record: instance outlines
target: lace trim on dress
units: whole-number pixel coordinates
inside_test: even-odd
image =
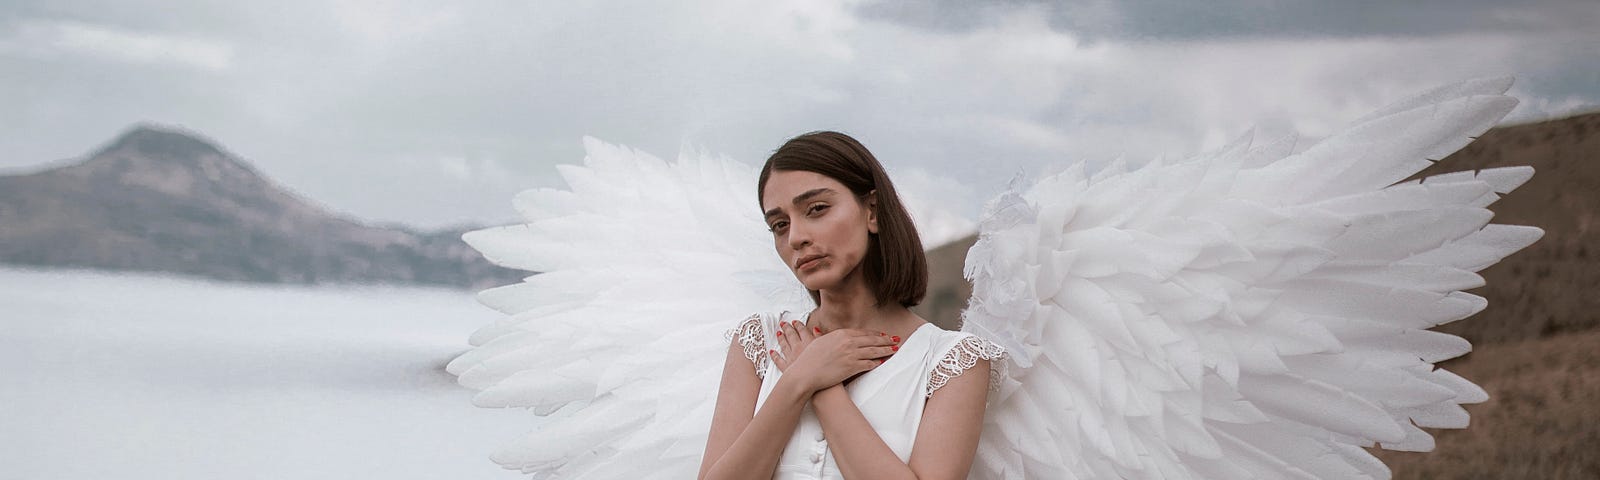
[[[760,314],[753,314],[738,325],[725,333],[725,339],[729,341],[737,341],[742,348],[744,356],[752,362],[758,377],[764,379],[765,367],[768,361],[768,353]]]
[[[1006,362],[1002,361],[1009,355],[1001,346],[980,337],[969,335],[950,348],[934,367],[927,385],[925,394],[928,398],[938,389],[942,387],[950,380],[975,365],[979,359],[991,361],[989,376],[989,391],[998,391],[1005,376]]]

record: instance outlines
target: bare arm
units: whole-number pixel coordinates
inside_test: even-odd
[[[762,472],[756,476],[771,477],[784,447],[793,434],[804,407],[823,386],[838,384],[846,378],[870,369],[882,362],[874,359],[892,353],[892,341],[885,335],[852,330],[835,332],[820,341],[813,335],[821,332],[807,330],[796,322],[783,322],[777,335],[785,354],[768,351],[773,367],[784,372],[760,409],[751,414],[761,386],[754,367],[743,355],[743,347],[734,342],[730,347],[725,363],[723,378],[700,475],[701,479],[722,479]]]
[[[699,474],[700,479],[752,478],[770,478],[775,470],[780,454],[793,433],[804,406],[812,394],[781,378],[758,413],[755,407],[761,383],[754,366],[743,354],[743,348],[736,342],[731,342],[724,368],[710,431]]]
[[[979,362],[938,389],[925,404],[909,463],[902,463],[866,420],[843,387],[837,385],[818,392],[813,399],[814,406],[841,472],[847,478],[902,479],[963,479],[968,476],[976,451],[987,393],[990,363],[987,359]]]

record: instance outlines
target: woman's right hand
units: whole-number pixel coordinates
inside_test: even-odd
[[[898,349],[897,338],[882,333],[856,329],[840,329],[817,335],[815,330],[802,324],[789,324],[784,326],[778,342],[782,351],[769,352],[769,356],[785,378],[792,378],[810,391],[815,392],[843,382],[847,379],[878,366]]]

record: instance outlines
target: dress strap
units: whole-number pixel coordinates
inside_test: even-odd
[[[997,391],[1005,377],[1007,353],[1003,347],[970,333],[962,333],[962,338],[953,344],[933,367],[925,391],[925,396],[930,397],[938,389],[942,387],[950,380],[975,365],[978,360],[991,360],[989,375],[989,391]]]

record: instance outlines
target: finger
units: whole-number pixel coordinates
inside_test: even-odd
[[[776,331],[775,334],[778,343],[783,352],[788,352],[790,349],[790,336],[786,335],[784,326],[784,322],[780,322],[779,327]]]
[[[820,328],[812,326],[807,326],[801,322],[798,329],[799,333],[798,337],[802,342],[807,343],[815,339],[815,338],[820,333]]]
[[[864,335],[851,338],[848,344],[853,346],[860,347],[891,346],[899,344],[898,337],[885,334],[881,336],[875,334],[873,335]]]
[[[804,327],[800,322],[792,321],[784,323],[784,330],[792,341],[798,341],[802,338],[801,336],[800,329]]]
[[[859,359],[873,359],[884,358],[894,355],[898,350],[898,346],[869,346],[855,349],[850,353],[851,357]]]
[[[789,363],[785,360],[784,360],[777,350],[769,350],[769,359],[780,372],[785,371]]]
[[[875,342],[882,341],[881,343],[886,345],[896,343],[900,341],[900,336],[891,335],[885,332],[872,330],[849,329],[844,331],[848,331],[852,337],[866,339]]]
[[[871,347],[862,349],[863,353],[867,355],[865,358],[879,358],[891,356],[898,351],[898,346],[881,346],[877,347]]]
[[[794,322],[780,322],[780,332],[783,336],[785,343],[785,354],[791,354],[799,351],[802,346],[798,333],[793,327]]]
[[[808,348],[811,343],[815,338],[809,333],[809,329],[802,323],[796,321],[795,326],[794,342],[797,348],[802,350]]]

